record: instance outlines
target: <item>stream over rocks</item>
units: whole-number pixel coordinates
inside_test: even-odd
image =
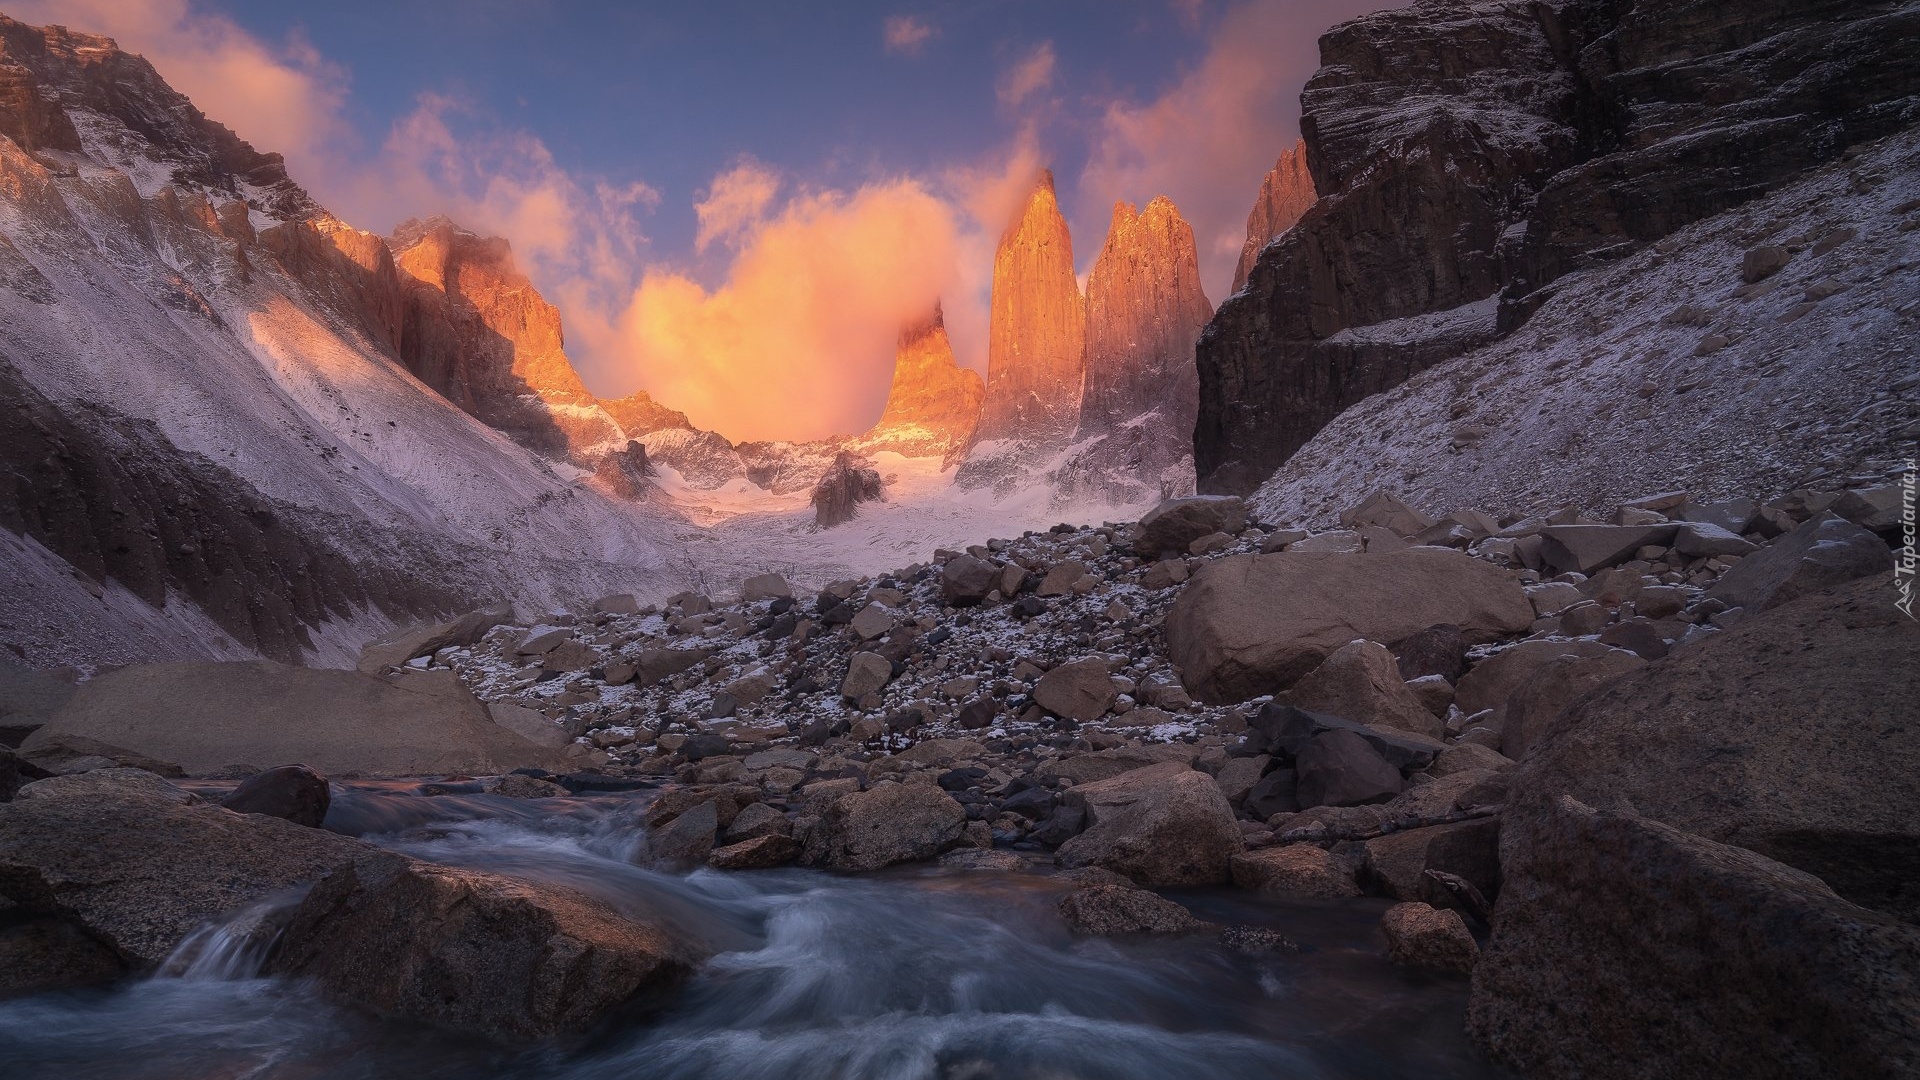
[[[1211,888],[1171,893],[1203,920],[1271,928],[1302,945],[1300,953],[1235,953],[1205,934],[1149,939],[1084,938],[1071,933],[1055,907],[1069,886],[1051,873],[921,866],[851,877],[797,869],[747,873],[661,873],[634,863],[647,791],[525,801],[482,794],[421,795],[413,784],[339,784],[325,826],[434,862],[570,886],[700,944],[714,955],[662,1011],[616,1016],[585,1037],[504,1048],[370,1016],[326,1001],[304,981],[260,976],[276,923],[299,897],[264,900],[188,936],[159,974],[108,990],[50,994],[0,1003],[0,1073],[12,1078],[344,1078],[427,1077],[1017,1080],[1023,1078],[1483,1077],[1501,1075],[1475,1058],[1461,1030],[1466,983],[1390,967],[1377,940],[1380,903],[1283,904]]]

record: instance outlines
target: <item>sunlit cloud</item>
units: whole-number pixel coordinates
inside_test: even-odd
[[[803,439],[860,431],[877,419],[888,390],[897,332],[955,286],[957,223],[951,206],[914,179],[866,185],[851,193],[832,191],[801,193],[743,238],[722,285],[710,290],[683,273],[665,268],[650,269],[614,324],[617,351],[633,365],[641,386],[701,424],[734,439]]]
[[[778,192],[782,180],[777,172],[748,157],[714,179],[705,197],[695,204],[698,227],[695,244],[696,251],[703,252],[715,241],[731,246],[748,234],[760,223]]]
[[[996,86],[996,94],[1001,104],[1010,109],[1016,109],[1036,94],[1052,87],[1056,65],[1056,53],[1050,40],[1041,43],[1017,61],[1003,73]]]
[[[886,49],[890,53],[908,55],[918,54],[927,41],[938,35],[937,29],[923,18],[907,15],[897,15],[886,18],[883,25],[883,37]]]

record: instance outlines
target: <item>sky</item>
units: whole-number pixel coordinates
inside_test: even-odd
[[[405,218],[444,213],[471,230],[508,237],[521,267],[562,311],[570,355],[591,389],[606,398],[641,389],[731,439],[810,438],[865,429],[884,406],[897,330],[941,300],[960,361],[984,371],[987,299],[993,247],[1042,167],[1052,167],[1082,278],[1100,248],[1114,203],[1169,195],[1194,226],[1208,298],[1223,300],[1262,175],[1298,135],[1298,90],[1318,64],[1317,36],[1328,27],[1396,0],[976,0],[970,3],[594,3],[558,0],[0,0],[10,16],[108,34],[148,58],[175,87],[260,149],[285,153],[291,174],[342,220],[383,234]]]

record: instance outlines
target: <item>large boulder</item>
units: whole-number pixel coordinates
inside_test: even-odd
[[[1078,932],[1098,936],[1121,936],[1141,934],[1184,933],[1203,929],[1208,925],[1196,918],[1183,906],[1146,890],[1119,884],[1102,884],[1080,889],[1061,899],[1057,907],[1068,925]]]
[[[1615,679],[1644,667],[1647,662],[1635,654],[1618,648],[1592,656],[1557,655],[1535,669],[1505,702],[1499,729],[1501,736],[1500,752],[1511,760],[1521,760],[1554,729],[1562,712],[1578,699]]]
[[[1725,573],[1706,595],[1749,612],[1759,611],[1866,576],[1882,573],[1894,565],[1891,550],[1874,533],[1830,513],[1814,517],[1756,553],[1746,557]]]
[[[1476,664],[1458,680],[1454,703],[1462,713],[1469,716],[1491,709],[1494,713],[1486,722],[1497,730],[1504,721],[1509,700],[1540,668],[1562,657],[1583,658],[1604,657],[1619,650],[1600,642],[1588,640],[1559,641],[1553,640],[1529,640],[1515,644]]]
[[[807,836],[801,860],[809,864],[844,871],[873,870],[898,863],[931,859],[959,841],[966,824],[966,810],[942,790],[931,785],[883,783],[869,790],[844,795],[822,810],[820,821]]]
[[[1718,842],[1745,847],[1820,878],[1849,901],[1920,920],[1920,815],[1915,815],[1915,778],[1920,776],[1920,725],[1914,724],[1914,702],[1920,699],[1920,626],[1894,608],[1892,574],[1883,574],[1777,607],[1627,675],[1571,706],[1514,775],[1503,829],[1503,863],[1528,831],[1513,824],[1550,811],[1554,799],[1563,794],[1600,809],[1622,808]]]
[[[125,971],[152,970],[196,926],[267,894],[306,884],[374,849],[359,841],[273,817],[235,813],[203,800],[151,774],[129,769],[105,769],[30,783],[10,803],[0,804],[0,896],[22,911],[75,927],[112,952]]]
[[[963,553],[949,559],[941,569],[941,593],[943,602],[950,606],[978,606],[999,584],[999,570],[993,564]]]
[[[1557,573],[1575,572],[1590,575],[1597,571],[1631,559],[1639,548],[1646,546],[1666,546],[1672,543],[1679,527],[1670,523],[1640,526],[1580,525],[1547,526],[1539,532],[1542,538],[1541,557]]]
[[[1468,1030],[1496,1059],[1529,1077],[1602,1080],[1648,1077],[1911,1077],[1920,1066],[1920,928],[1847,902],[1816,878],[1739,847],[1727,846],[1629,813],[1600,811],[1565,796],[1544,801],[1506,825],[1503,892],[1496,908],[1493,935],[1473,972]]]
[[[315,980],[332,995],[378,1013],[497,1039],[535,1038],[586,1030],[610,1008],[659,999],[689,974],[695,956],[658,928],[628,920],[595,899],[566,888],[427,863],[372,849],[317,882],[295,911],[270,968]]]
[[[503,605],[473,611],[446,622],[398,629],[363,646],[357,665],[361,672],[376,674],[389,668],[402,665],[417,657],[429,656],[443,648],[476,644],[490,630],[513,618],[512,606]]]
[[[1128,771],[1105,780],[1074,786],[1067,794],[1067,804],[1085,811],[1086,830],[1059,847],[1056,862],[1067,868],[1096,866],[1122,874],[1141,885],[1156,887],[1218,883],[1229,879],[1231,858],[1244,846],[1232,809],[1209,775],[1175,761]]]
[[[1157,558],[1165,555],[1184,556],[1195,539],[1215,533],[1237,534],[1246,527],[1245,505],[1240,498],[1231,496],[1190,496],[1165,500],[1140,519],[1138,534],[1131,545],[1136,553],[1148,558]]]
[[[1208,563],[1185,586],[1166,619],[1169,653],[1188,690],[1206,702],[1226,703],[1284,690],[1316,667],[1334,650],[1358,638],[1391,644],[1441,623],[1458,626],[1465,640],[1479,643],[1526,630],[1534,620],[1534,611],[1514,577],[1492,565],[1452,551],[1421,549],[1362,555],[1299,553],[1231,556]]]
[[[1368,641],[1354,641],[1335,650],[1316,668],[1287,691],[1284,701],[1301,709],[1329,714],[1367,725],[1409,731],[1434,738],[1445,735],[1445,722],[1424,705],[1400,676],[1398,661],[1384,646]]]
[[[325,777],[302,765],[286,765],[267,770],[244,781],[220,802],[223,807],[238,813],[266,815],[317,828],[323,823],[331,803],[330,787]]]
[[[357,672],[300,668],[263,660],[221,663],[199,662],[134,665],[112,671],[85,684],[54,717],[23,744],[24,753],[66,734],[89,738],[179,765],[189,775],[202,775],[236,764],[259,766],[295,760],[330,775],[394,776],[456,773],[492,774],[529,766],[567,772],[571,760],[564,749],[539,746],[492,722],[485,707],[449,672],[410,672],[387,680]]]
[[[1103,717],[1118,695],[1104,660],[1089,658],[1058,665],[1042,676],[1034,686],[1034,700],[1048,712],[1080,722],[1087,722]]]
[[[1400,771],[1379,754],[1367,740],[1352,731],[1328,730],[1314,736],[1299,753],[1296,761],[1298,802],[1304,808],[1319,806],[1356,806],[1389,801],[1403,790],[1404,782]]]

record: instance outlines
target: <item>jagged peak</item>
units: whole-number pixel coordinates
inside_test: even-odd
[[[905,325],[900,330],[897,342],[899,348],[906,348],[935,334],[945,332],[942,302],[936,298],[930,314]]]

